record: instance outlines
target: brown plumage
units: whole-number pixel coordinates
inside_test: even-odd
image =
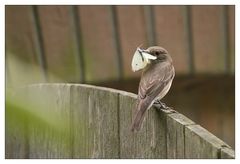
[[[167,51],[163,48],[161,47],[156,46],[152,47],[149,47],[145,52],[157,57],[157,59],[156,60],[152,60],[151,63],[146,66],[143,71],[142,74],[139,86],[138,93],[138,98],[136,106],[136,114],[133,121],[131,129],[133,131],[137,130],[138,131],[141,127],[142,122],[143,122],[146,111],[151,107],[155,100],[160,100],[166,95],[170,88],[172,83],[172,81],[175,75],[175,71],[173,66],[171,57],[170,56]]]

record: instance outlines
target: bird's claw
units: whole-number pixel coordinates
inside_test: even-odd
[[[154,103],[154,104],[158,109],[167,110],[172,109],[166,105],[166,104],[161,102],[160,100],[156,100]]]

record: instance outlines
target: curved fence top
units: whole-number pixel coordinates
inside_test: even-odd
[[[134,111],[133,112],[137,95],[128,92],[107,88],[81,84],[35,84],[22,89],[10,100],[20,99],[26,103],[15,104],[7,98],[6,121],[6,158],[126,158],[216,158],[235,158],[234,151],[225,143],[202,127],[178,112],[174,110],[161,110],[153,107],[149,110],[145,119],[141,130],[136,133],[130,132],[130,127]]]

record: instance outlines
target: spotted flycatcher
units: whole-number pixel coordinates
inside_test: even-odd
[[[175,71],[172,63],[172,59],[169,54],[168,51],[161,47],[157,46],[153,46],[145,50],[138,49],[139,53],[147,53],[153,57],[151,58],[146,66],[144,66],[139,85],[138,92],[138,97],[136,107],[136,112],[131,128],[132,131],[138,131],[140,128],[147,110],[152,106],[154,102],[156,102],[160,103],[163,108],[167,107],[160,101],[168,92],[171,86],[173,79],[175,75]]]

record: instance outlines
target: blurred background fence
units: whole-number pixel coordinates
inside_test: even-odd
[[[7,87],[18,87],[33,83],[46,82],[82,83],[95,84],[120,89],[137,93],[138,82],[140,77],[140,73],[133,73],[130,66],[132,56],[136,48],[142,44],[144,48],[154,45],[161,45],[169,51],[173,59],[176,72],[176,76],[171,90],[164,100],[168,105],[173,107],[210,131],[234,148],[235,138],[234,124],[235,116],[235,75],[235,6],[153,6],[27,6],[9,6],[5,6],[6,27],[6,73]]]

